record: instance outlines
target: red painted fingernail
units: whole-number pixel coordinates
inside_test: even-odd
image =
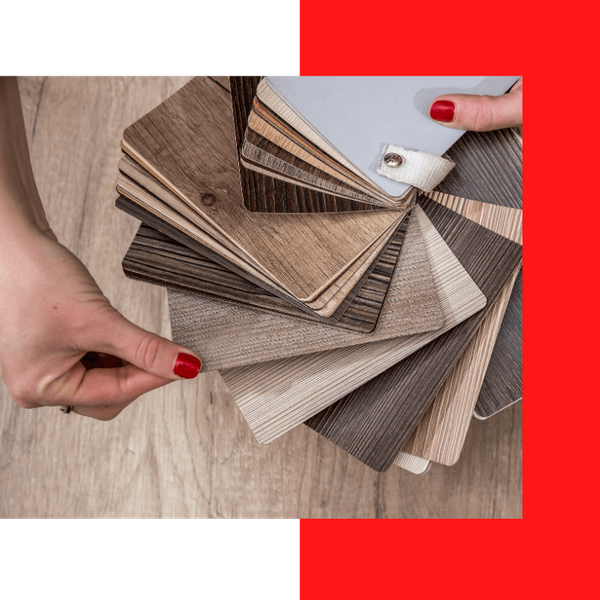
[[[455,112],[455,105],[452,101],[442,100],[433,103],[430,108],[430,116],[433,120],[448,123],[452,122],[454,120]]]
[[[196,377],[200,371],[202,365],[200,360],[194,356],[184,353],[179,353],[176,360],[173,371],[176,375],[185,379],[192,379]]]

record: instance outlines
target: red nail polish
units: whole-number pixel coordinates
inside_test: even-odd
[[[200,371],[202,365],[200,360],[194,356],[184,353],[179,353],[176,360],[173,371],[176,375],[185,379],[192,379],[196,377]]]
[[[455,110],[455,106],[453,102],[445,100],[441,100],[433,103],[430,108],[430,116],[433,120],[448,123],[452,122],[454,120]]]

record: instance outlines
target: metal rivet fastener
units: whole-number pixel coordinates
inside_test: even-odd
[[[392,167],[396,167],[401,165],[403,160],[401,156],[395,153],[389,153],[384,156],[384,161],[387,166]]]

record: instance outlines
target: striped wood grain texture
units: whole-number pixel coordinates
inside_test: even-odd
[[[367,179],[363,173],[332,146],[307,122],[302,119],[281,97],[270,88],[266,80],[262,80],[257,89],[257,98],[276,115],[282,119],[295,131],[302,135],[310,143],[321,149],[325,156],[330,157],[338,165],[353,173],[360,180],[371,188],[384,199],[393,202],[397,200],[402,202],[401,198],[395,199],[387,193],[374,182]]]
[[[248,210],[259,212],[277,212],[292,213],[315,212],[337,212],[371,210],[374,206],[343,197],[330,194],[323,190],[316,190],[303,185],[296,185],[292,180],[276,178],[269,172],[262,173],[255,168],[247,169],[244,161],[240,161],[240,174],[245,205]],[[231,92],[237,147],[240,152],[260,77],[230,77],[229,87]]]
[[[459,458],[492,352],[515,281],[520,271],[520,265],[506,284],[487,315],[408,440],[393,464],[403,466],[408,454],[413,455],[447,465],[455,464]],[[489,229],[522,245],[522,210],[504,207],[459,198],[435,192],[429,196],[443,205]]]
[[[117,191],[166,223],[162,225],[154,218],[146,219],[149,224],[184,243],[208,257],[212,257],[223,265],[267,290],[272,291],[310,314],[330,318],[346,300],[347,296],[363,281],[363,277],[373,265],[374,260],[384,249],[394,234],[395,223],[390,226],[389,230],[366,251],[363,257],[343,273],[321,294],[310,303],[303,303],[265,276],[253,259],[228,243],[224,243],[220,232],[202,222],[201,216],[194,215],[192,210],[182,205],[178,207],[178,199],[156,181],[152,182],[152,178],[140,168],[132,168],[132,160],[119,162],[124,171],[117,178]],[[127,203],[120,201],[118,206],[126,209]],[[172,231],[174,226],[179,232],[172,235],[166,229]],[[143,186],[152,187],[157,196]]]
[[[522,400],[522,370],[523,372],[521,335],[522,329],[522,284],[523,274],[521,270],[518,276],[502,321],[502,326],[495,344],[488,368],[487,374],[482,386],[474,412],[475,417],[483,420],[493,416],[512,405]]]
[[[279,314],[285,314],[296,318],[362,333],[369,333],[373,331],[378,320],[402,246],[408,225],[406,217],[400,228],[385,250],[364,275],[365,283],[359,282],[332,316],[327,319],[311,315],[257,286],[163,234],[142,223],[123,261],[123,268],[127,276],[197,294],[212,296],[219,299],[246,305]]]
[[[311,301],[322,292],[365,252],[401,215],[388,211],[366,211],[335,214],[305,214],[302,219],[283,214],[258,215],[244,210],[237,171],[236,148],[231,121],[230,95],[209,78],[195,78],[171,97],[125,130],[122,143],[123,149],[148,171],[258,262],[269,277],[302,301]]]
[[[261,167],[273,177],[292,182],[319,191],[325,191],[374,208],[375,200],[359,190],[351,187],[343,181],[300,159],[261,136],[251,129],[247,129],[241,152],[245,161],[255,166]]]
[[[386,207],[394,206],[379,190],[341,165],[295,130],[291,128],[257,99],[255,99],[248,117],[248,125],[241,149],[241,153],[245,160],[257,162],[257,157],[252,156],[249,145],[255,145],[263,151],[276,155],[281,162],[276,177],[294,177],[303,181],[303,185],[315,185],[326,186],[322,189],[340,189],[340,196],[360,198],[359,202],[366,202],[370,205],[378,205]],[[278,168],[273,163],[272,168]]]
[[[486,422],[473,422],[461,460],[452,470],[433,463],[427,476],[418,478],[397,468],[382,474],[372,471],[307,428],[298,428],[273,445],[259,445],[217,372],[198,376],[196,380],[175,382],[141,397],[111,422],[102,422],[73,415],[65,416],[55,408],[26,410],[15,404],[0,380],[0,519],[63,518],[180,518],[522,518],[521,404],[511,407]],[[186,82],[188,78],[113,78],[27,77],[19,80],[33,169],[48,218],[59,239],[83,261],[115,308],[136,324],[164,336],[170,336],[166,289],[126,279],[119,265],[140,223],[113,207],[115,177],[122,129],[165,99]]]
[[[199,352],[206,367],[220,369],[275,360],[409,335],[440,329],[444,322],[429,264],[428,255],[417,221],[412,218],[406,236],[405,247],[400,257],[376,331],[367,336],[271,314],[223,303],[211,298],[170,290],[169,298],[173,339]]]
[[[404,452],[401,452],[394,462],[394,464],[404,470],[416,475],[422,475],[428,472],[432,463],[430,460],[421,458]]]
[[[479,201],[520,209],[522,205],[522,138],[513,130],[509,129],[483,133],[466,132],[444,155],[457,164],[437,189],[442,192]],[[522,398],[522,271],[518,277],[499,333],[475,410],[475,415],[484,418],[490,416]]]
[[[417,216],[425,244],[445,325],[436,331],[373,342],[303,356],[271,361],[222,371],[221,375],[258,440],[264,443],[269,443],[363,384],[482,309],[486,303],[486,299],[420,207],[416,206],[412,213]]]
[[[343,183],[372,198],[371,202],[382,206],[397,207],[397,203],[392,202],[380,189],[349,170],[313,144],[294,129],[290,127],[275,114],[268,109],[256,98],[248,117],[248,129],[267,141],[284,150],[322,173]]]
[[[520,264],[522,253],[521,246],[461,216],[429,198],[422,196],[419,202],[434,225],[447,241],[451,249],[485,295],[489,303],[487,307],[352,393],[306,422],[309,426],[375,470],[381,471],[389,468],[428,407],[444,381],[511,275]]]

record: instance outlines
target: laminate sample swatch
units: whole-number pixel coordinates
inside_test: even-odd
[[[429,263],[427,251],[416,219],[411,219],[405,242],[376,331],[368,336],[342,330],[239,307],[234,307],[207,297],[201,297],[173,290],[168,291],[173,340],[197,351],[202,358],[206,369],[219,369],[256,363],[393,338],[441,329],[444,321]]]
[[[320,185],[328,191],[335,190],[342,197],[347,197],[350,192],[361,196],[350,196],[371,204],[399,208],[406,206],[400,201],[406,196],[393,201],[377,187],[365,181],[354,172],[325,153],[306,138],[288,125],[259,100],[255,98],[248,116],[248,123],[240,154],[245,160],[259,162],[257,158],[248,153],[247,144],[252,144],[264,151],[271,154],[284,164],[279,167],[272,165],[273,170],[278,169],[278,176],[293,177],[302,180],[302,184],[311,186]],[[331,184],[341,187],[330,188]]]
[[[494,346],[515,281],[520,271],[519,266],[504,287],[483,321],[427,410],[394,462],[398,466],[403,466],[406,460],[406,453],[447,465],[454,465],[460,456],[466,435]],[[429,196],[443,205],[493,231],[517,243],[522,245],[522,210],[483,203],[434,192]]]
[[[379,374],[480,310],[485,306],[487,300],[420,208],[416,206],[412,214],[417,216],[425,242],[445,325],[437,331],[368,343],[296,357],[256,364],[222,371],[221,375],[258,440],[263,443],[269,443]]]
[[[260,264],[271,279],[302,301],[311,301],[327,287],[396,222],[404,216],[392,211],[366,211],[335,214],[305,214],[301,218],[285,214],[255,214],[244,209],[237,173],[236,147],[231,120],[231,104],[229,94],[209,78],[194,78],[171,97],[125,130],[122,143],[123,149],[155,177]]]
[[[518,77],[266,77],[265,84],[292,109],[294,120],[288,120],[298,130],[298,120],[308,124],[317,136],[313,141],[318,145],[318,137],[324,139],[362,173],[392,197],[400,196],[409,186],[383,177],[375,171],[383,145],[388,143],[441,156],[465,131],[441,127],[429,118],[429,105],[441,93],[458,93],[498,95],[504,93],[517,81]]]
[[[501,328],[490,360],[487,373],[482,386],[474,412],[476,418],[485,419],[494,415],[522,399],[522,345],[518,343],[521,339],[522,325],[522,279],[523,275],[521,270],[516,282],[507,308],[504,315]]]
[[[239,164],[244,203],[247,209],[255,212],[312,213],[358,211],[371,210],[375,207],[370,205],[291,183],[282,181],[246,168],[243,164]],[[230,77],[230,85],[237,147],[239,152],[243,142],[250,113],[260,77]]]
[[[307,313],[203,256],[149,226],[142,223],[123,261],[123,269],[127,276],[197,294],[205,295],[316,323],[338,327],[361,333],[369,333],[374,330],[402,247],[408,224],[407,217],[380,259],[374,261],[363,285],[358,285],[338,309],[340,314],[326,319]],[[196,300],[196,295],[189,298],[189,314],[186,323],[190,328],[194,328],[193,307]]]
[[[446,378],[512,274],[520,264],[522,253],[521,246],[461,216],[429,198],[422,196],[419,202],[434,225],[447,240],[451,249],[488,299],[488,307],[454,328],[308,421],[309,426],[375,470],[381,471],[389,468],[423,415]]]
[[[427,472],[431,465],[431,461],[409,454],[401,452],[393,464],[416,475],[421,475]]]
[[[437,189],[442,192],[494,204],[522,209],[522,139],[514,130],[506,129],[490,132],[480,133],[468,132],[451,147],[445,156],[457,164]],[[475,415],[482,418],[492,415],[522,398],[522,271],[516,281],[493,352],[475,410]]]
[[[302,303],[264,275],[253,260],[246,254],[236,253],[236,248],[211,225],[203,221],[202,217],[181,202],[167,189],[148,175],[144,170],[129,159],[120,161],[119,166],[123,171],[117,178],[117,191],[170,223],[203,244],[202,249],[198,248],[198,252],[205,253],[204,248],[224,257],[227,256],[229,263],[236,264],[235,272],[247,278],[268,290],[277,289],[278,293],[311,314],[331,318],[342,305],[348,305],[356,291],[358,286],[363,284],[378,254],[384,251],[394,234],[395,224],[367,251],[363,257],[343,273],[318,297],[309,303]],[[152,193],[142,185],[152,189]],[[161,230],[160,226],[154,228]]]

